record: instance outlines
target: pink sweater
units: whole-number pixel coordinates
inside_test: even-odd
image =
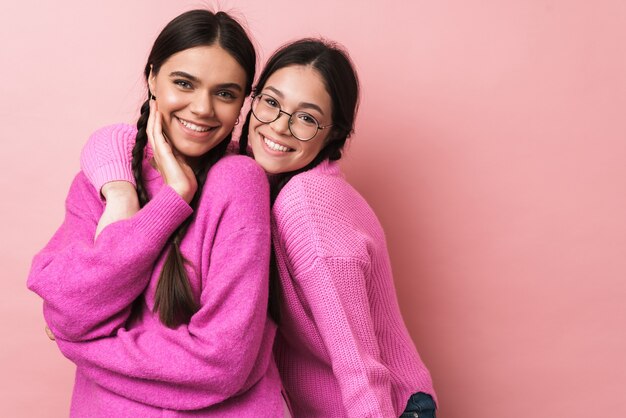
[[[307,417],[397,417],[402,413],[411,394],[421,391],[435,396],[430,374],[421,360],[405,326],[398,306],[384,233],[376,216],[364,199],[344,180],[337,163],[324,162],[313,169],[292,178],[279,194],[272,211],[272,231],[281,280],[283,302],[281,321],[274,350],[275,357],[296,418]],[[83,151],[82,164],[98,189],[107,181],[123,179],[133,182],[132,177],[121,175],[129,166],[129,149],[133,147],[123,138],[111,138],[105,143],[93,138]]]
[[[165,256],[163,250],[169,236],[193,211],[144,159],[143,171],[150,202],[133,217],[107,226],[94,243],[95,229],[103,210],[103,201],[82,172],[76,176],[67,197],[65,221],[48,244],[34,259],[27,286],[44,299],[44,316],[63,354],[78,365],[70,413],[75,417],[257,417],[260,409],[268,417],[282,416],[280,381],[272,355],[275,327],[267,315],[269,246],[270,242],[268,188],[263,171],[247,157],[227,156],[219,161],[209,172],[195,216],[181,244],[181,250],[191,264],[187,269],[192,289],[200,308],[188,324],[171,329],[164,326],[153,311],[155,289]],[[115,125],[96,132],[92,138],[135,137],[136,129],[127,125]],[[129,320],[132,302],[140,296],[140,310]]]

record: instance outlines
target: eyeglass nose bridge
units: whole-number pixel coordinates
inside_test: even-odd
[[[288,117],[288,123],[289,127],[294,123],[293,120],[293,114],[291,114],[279,108],[278,110],[278,114],[274,120],[273,119],[272,123],[278,121],[283,113],[284,114]]]
[[[297,138],[294,134],[291,128],[293,123],[292,116],[293,115],[279,108],[278,113],[275,119],[267,124],[271,125],[279,121],[283,113],[284,114],[288,117],[287,123],[287,129],[291,135]],[[285,128],[280,128],[283,129]]]
[[[264,124],[271,124],[279,120],[281,116],[281,114],[285,114],[288,118],[288,122],[287,126],[290,134],[295,138],[300,141],[306,142],[312,139],[316,136],[319,131],[327,128],[334,125],[332,124],[322,126],[317,123],[316,130],[314,134],[310,137],[303,139],[297,135],[293,131],[291,126],[295,124],[294,117],[294,113],[289,113],[278,107],[278,112],[276,116],[273,120],[269,121],[265,121],[259,118],[256,113],[255,108],[256,106],[253,102],[252,107],[252,113],[256,119],[260,122]],[[258,101],[263,94],[254,97],[254,101]]]

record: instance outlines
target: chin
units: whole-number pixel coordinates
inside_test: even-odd
[[[181,154],[188,157],[200,157],[208,152],[218,144],[218,142],[212,143],[198,143],[182,139],[184,140],[173,143],[177,151]]]
[[[272,175],[281,174],[283,171],[278,168],[273,164],[268,164],[258,160],[256,160],[256,161],[265,172],[266,173]]]

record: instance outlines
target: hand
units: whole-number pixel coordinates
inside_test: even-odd
[[[162,117],[156,106],[156,101],[150,100],[150,113],[147,124],[147,133],[149,142],[154,152],[154,159],[157,169],[163,178],[166,184],[173,188],[187,203],[190,203],[197,189],[197,183],[195,175],[192,169],[186,162],[183,157],[175,152],[167,141],[162,129]]]
[[[45,331],[47,335],[50,340],[55,341],[55,337],[54,335],[48,326],[46,326],[45,329]]]
[[[105,184],[100,191],[106,200],[106,205],[103,213],[98,223],[95,235],[96,238],[102,230],[111,223],[129,218],[139,211],[139,203],[136,191],[132,184],[125,181],[114,181]]]

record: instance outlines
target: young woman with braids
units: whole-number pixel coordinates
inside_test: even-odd
[[[273,269],[280,282],[280,321],[274,353],[295,417],[435,417],[435,395],[430,375],[415,348],[400,314],[383,230],[373,211],[361,196],[343,178],[337,161],[341,158],[345,142],[352,132],[358,104],[359,89],[357,77],[347,54],[335,45],[319,40],[305,39],[287,45],[272,54],[254,89],[251,111],[246,118],[239,143],[240,153],[251,155],[269,176],[272,203]],[[108,137],[105,141],[91,139],[83,151],[83,166],[97,181],[92,182],[98,190],[108,181],[124,185],[132,198],[131,177],[102,172],[97,166],[112,166],[121,171],[130,165],[125,139]]]
[[[143,105],[136,127],[122,124],[97,130],[93,138],[121,138],[132,143],[132,175],[139,194],[133,216],[104,227],[105,204],[82,171],[75,177],[67,197],[65,221],[47,245],[34,259],[27,286],[44,299],[44,317],[62,353],[77,365],[71,408],[72,417],[140,417],[173,416],[234,417],[283,416],[278,371],[271,355],[276,326],[268,316],[268,269],[270,257],[269,193],[266,175],[249,157],[225,154],[245,98],[251,91],[256,59],[254,48],[242,27],[227,14],[197,10],[185,13],[171,21],[156,39],[145,68],[149,99]],[[115,176],[115,166],[100,168]],[[110,194],[111,206],[117,200]]]

